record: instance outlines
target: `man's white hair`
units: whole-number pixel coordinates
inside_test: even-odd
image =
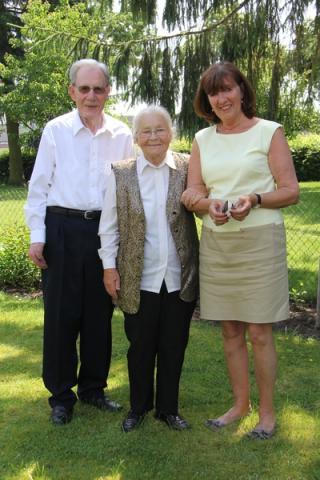
[[[69,71],[69,75],[70,81],[72,85],[75,85],[77,73],[80,68],[86,66],[93,67],[97,68],[101,70],[105,77],[106,83],[106,85],[109,85],[109,80],[110,80],[107,66],[103,63],[93,59],[80,59],[72,64]]]

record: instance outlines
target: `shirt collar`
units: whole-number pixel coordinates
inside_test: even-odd
[[[139,175],[141,175],[146,167],[148,167],[158,169],[164,167],[166,164],[169,168],[176,169],[176,167],[172,152],[168,149],[166,156],[162,162],[157,166],[153,165],[152,163],[145,159],[145,158],[142,151],[137,160],[137,170]]]
[[[75,113],[72,124],[73,134],[75,137],[81,129],[86,128],[82,122],[79,114],[78,110],[74,110]],[[101,133],[106,131],[110,132],[111,135],[113,135],[114,131],[110,121],[110,117],[103,112],[103,124],[101,128],[100,128],[98,132]]]

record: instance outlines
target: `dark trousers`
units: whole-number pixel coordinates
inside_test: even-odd
[[[188,342],[190,322],[196,302],[184,302],[179,297],[179,292],[168,293],[164,283],[159,294],[145,291],[140,291],[140,306],[137,314],[125,314],[125,331],[130,344],[127,355],[130,386],[130,398],[131,410],[136,413],[141,414],[152,409],[154,400],[154,376],[155,366],[157,361],[156,386],[156,396],[155,405],[158,412],[169,414],[178,414],[178,406],[179,385],[185,350]]]
[[[76,401],[76,394],[70,389],[78,384],[78,397],[102,396],[109,370],[111,358],[111,320],[113,312],[112,302],[103,285],[103,266],[96,250],[101,246],[98,231],[99,220],[87,220],[46,212],[46,243],[44,253],[48,266],[43,272],[44,319],[43,379],[46,387],[53,395],[48,399],[51,406],[60,405],[72,407]],[[77,340],[80,335],[79,346],[80,368],[78,373],[78,361]]]

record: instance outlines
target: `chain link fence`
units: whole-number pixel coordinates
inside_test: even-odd
[[[283,210],[285,220],[287,235],[288,258],[290,291],[291,299],[297,303],[304,302],[312,305],[316,305],[319,268],[320,246],[320,182],[308,182],[300,184],[301,190],[300,202],[296,205],[287,208]],[[12,187],[5,185],[0,185],[0,248],[9,226],[15,225],[18,227],[24,225],[23,205],[24,205],[27,193],[27,189],[23,187]]]

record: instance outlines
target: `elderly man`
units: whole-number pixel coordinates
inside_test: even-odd
[[[120,410],[121,406],[104,395],[111,357],[111,320],[113,312],[113,303],[103,286],[103,268],[97,252],[100,245],[98,234],[99,219],[112,162],[131,157],[133,153],[132,134],[126,125],[104,113],[104,106],[110,91],[108,70],[105,65],[91,59],[82,59],[71,65],[69,94],[78,109],[52,120],[45,126],[29,187],[29,192],[25,210],[27,223],[31,231],[30,259],[42,269],[44,301],[44,330],[43,375],[44,384],[50,392],[51,419],[54,424],[61,425],[70,422],[77,397],[72,388],[76,385],[79,400],[103,410],[114,411]],[[78,359],[76,343],[80,334],[80,369],[77,373]]]

